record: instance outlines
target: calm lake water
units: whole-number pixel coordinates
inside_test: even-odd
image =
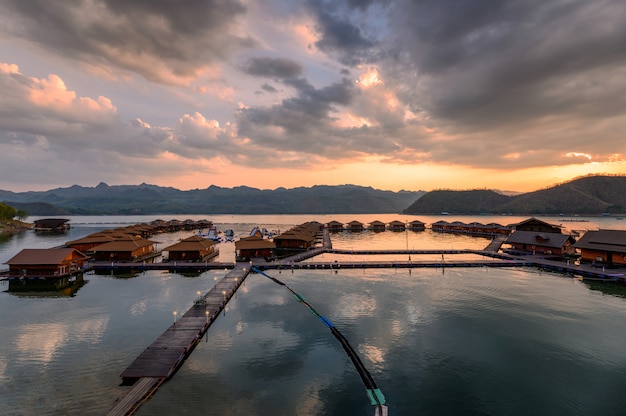
[[[337,326],[354,347],[387,399],[390,415],[620,415],[626,414],[626,318],[626,290],[621,286],[588,283],[569,277],[527,269],[483,269],[345,270],[306,270],[268,273],[284,281]],[[193,277],[154,270],[129,276],[87,274],[86,283],[72,297],[62,293],[16,294],[6,292],[7,283],[0,284],[0,415],[104,415],[129,388],[120,386],[120,373],[173,322],[173,311],[185,312],[192,304],[198,290],[206,293],[225,272],[211,271]],[[137,414],[141,415],[374,415],[360,378],[340,345],[325,327],[284,288],[260,275],[250,275],[209,331],[207,341],[200,344],[173,379],[165,383]],[[489,239],[426,232],[333,234],[333,245],[338,248],[485,248]],[[99,230],[157,219],[156,217],[70,217],[72,228],[67,234],[47,236],[26,232],[0,242],[0,262],[6,261],[23,248],[52,247]],[[283,230],[306,221],[390,221],[416,218],[391,214],[387,215],[283,216],[191,216],[213,220],[221,230],[232,227],[238,235],[246,235],[254,225]],[[562,222],[565,227],[579,230],[605,228],[624,229],[623,222],[608,218],[590,218],[583,222]],[[443,217],[449,220],[513,223],[528,217]],[[219,261],[234,261],[233,243],[221,243]],[[161,248],[191,233],[156,235]],[[429,225],[442,217],[416,217]],[[544,218],[558,225],[560,218]],[[161,216],[183,220],[189,217]]]

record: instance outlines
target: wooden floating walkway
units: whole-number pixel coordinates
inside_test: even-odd
[[[161,262],[154,263],[144,262],[101,262],[89,262],[85,269],[97,271],[134,270],[138,271],[149,270],[158,270],[183,271],[202,271],[220,269],[234,269],[235,263],[213,262],[207,261],[199,262],[183,261]]]
[[[123,385],[133,385],[125,396],[117,401],[109,412],[108,416],[129,415],[135,413],[139,406],[153,394],[163,382],[171,377],[180,367],[185,360],[194,349],[239,287],[248,275],[250,271],[247,264],[238,264],[207,293],[196,299],[190,309],[179,318],[132,362],[121,374]]]
[[[318,269],[332,269],[336,270],[345,269],[378,268],[427,268],[464,267],[468,268],[473,267],[521,267],[532,266],[533,263],[525,261],[512,259],[506,260],[463,261],[443,259],[444,261],[382,261],[340,262],[336,263],[320,262],[294,263],[289,264],[265,263],[253,264],[261,270],[295,270]]]

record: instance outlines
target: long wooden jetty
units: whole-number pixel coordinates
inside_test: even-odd
[[[138,271],[151,270],[170,270],[174,272],[181,271],[202,271],[220,269],[234,269],[235,263],[216,262],[206,261],[199,262],[195,261],[183,261],[161,262],[114,262],[92,261],[87,264],[85,268],[86,271],[92,270],[97,271],[115,271],[134,270]]]
[[[248,263],[237,265],[208,292],[194,300],[193,305],[133,361],[121,374],[122,385],[133,385],[125,396],[118,400],[107,414],[111,416],[131,415],[156,391],[161,384],[175,373],[201,340],[207,331],[250,272]]]

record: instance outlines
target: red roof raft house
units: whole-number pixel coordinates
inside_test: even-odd
[[[326,224],[326,228],[330,231],[328,232],[341,232],[344,230],[343,223],[342,223],[338,221],[334,220],[329,222]]]
[[[573,236],[554,232],[546,232],[544,233],[532,231],[521,231],[517,230],[504,241],[504,244],[509,244],[512,248],[506,251],[523,254],[543,255],[571,256],[575,255],[575,250],[574,246],[575,240]]]
[[[386,228],[386,226],[384,222],[377,220],[375,220],[369,223],[369,225],[368,230],[376,232],[384,232]]]
[[[356,220],[354,220],[347,223],[344,227],[344,229],[350,232],[362,232],[364,229],[364,224]]]
[[[7,277],[9,281],[9,291],[58,290],[77,284],[83,284],[83,268],[89,256],[73,248],[51,248],[47,249],[24,249],[5,263],[10,266]]]
[[[388,229],[391,231],[397,232],[401,232],[406,230],[406,223],[399,220],[392,220],[388,225]]]
[[[273,240],[276,247],[276,255],[279,257],[283,257],[306,251],[315,248],[316,244],[321,241],[323,232],[322,231],[324,226],[321,224],[313,221],[311,222],[304,223],[290,229],[279,235],[275,236]]]
[[[603,229],[596,231],[588,231],[573,245],[580,250],[580,258],[581,262],[590,262],[599,266],[618,267],[626,267],[626,230],[616,230]]]
[[[129,235],[127,239],[108,242],[94,247],[92,249],[95,261],[122,262],[135,262],[152,260],[160,254],[155,247],[157,242],[139,237],[134,237]]]
[[[194,235],[162,249],[163,252],[168,252],[168,261],[178,261],[201,262],[207,261],[219,255],[219,250],[215,248],[216,242],[211,240],[208,240],[200,236]]]
[[[408,223],[408,225],[410,230],[415,231],[423,231],[426,229],[425,224],[425,223],[419,220],[414,220]]]
[[[249,261],[253,258],[264,258],[268,261],[272,260],[275,256],[274,253],[276,246],[272,241],[256,236],[252,236],[248,237],[245,237],[235,242],[236,261]]]

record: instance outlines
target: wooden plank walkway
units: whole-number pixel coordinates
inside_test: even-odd
[[[126,395],[116,402],[114,406],[108,413],[109,416],[123,416],[132,414],[139,408],[141,404],[148,400],[161,384],[164,380],[164,378],[158,378],[144,377],[139,380]]]
[[[87,263],[85,271],[91,270],[100,271],[104,270],[108,271],[123,270],[135,270],[139,271],[146,270],[161,270],[184,271],[200,271],[220,269],[234,269],[235,263],[213,262],[208,261],[200,262],[185,262],[181,261],[163,262],[152,263],[146,262],[94,262]]]
[[[531,266],[534,264],[528,261],[511,259],[506,260],[500,259],[498,260],[466,261],[443,260],[445,261],[360,261],[348,262],[344,261],[335,263],[321,262],[313,262],[284,264],[270,263],[253,263],[254,266],[262,270],[295,270],[318,269],[330,269],[334,270],[347,269],[380,268],[420,268],[465,267],[469,268],[474,267],[522,267]]]
[[[495,238],[494,238],[484,250],[484,251],[497,253],[500,249],[502,245],[507,238],[507,236],[499,236]]]
[[[172,377],[196,346],[250,272],[248,263],[242,263],[235,266],[232,270],[204,295],[195,299],[192,306],[134,360],[121,374],[122,384],[133,386],[124,397],[118,400],[109,412],[108,416],[129,415],[133,414],[144,400],[156,391],[162,382]]]

